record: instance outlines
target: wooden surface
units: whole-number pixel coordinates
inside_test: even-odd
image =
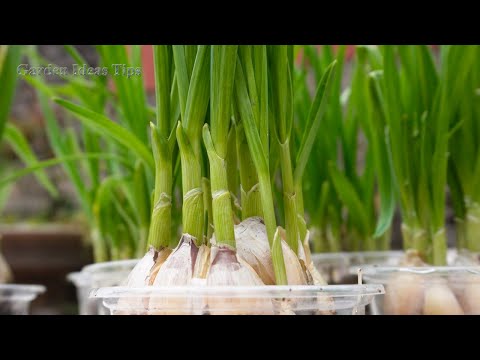
[[[2,237],[0,245],[1,250],[13,273],[15,283],[30,284],[40,284],[46,286],[47,290],[45,294],[41,295],[32,305],[32,314],[71,314],[77,312],[75,287],[66,280],[67,273],[80,270],[83,266],[92,262],[91,248],[84,244],[82,232],[66,227],[49,225],[48,227],[37,227],[25,228],[19,227],[1,228],[0,233]]]

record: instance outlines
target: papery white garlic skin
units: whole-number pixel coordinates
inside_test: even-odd
[[[202,244],[199,249],[198,252],[194,268],[193,279],[206,279],[210,265],[210,248],[204,244]]]
[[[151,285],[155,287],[167,287],[186,286],[190,285],[193,275],[194,268],[199,248],[195,245],[194,238],[188,234],[183,234],[178,245],[159,270],[155,279]],[[191,314],[191,298],[178,296],[180,297],[161,296],[161,293],[151,297],[148,306],[148,313],[153,315],[186,314]]]
[[[423,309],[423,315],[462,315],[464,314],[463,310],[460,305],[455,296],[448,286],[445,282],[438,281],[438,282],[431,284],[427,285],[425,292],[425,297]]]
[[[163,249],[159,252],[151,246],[142,259],[141,258],[121,285],[128,287],[137,288],[143,287],[148,285],[151,278],[151,273],[155,266],[156,262],[161,254],[168,254],[170,249]],[[145,314],[148,308],[148,298],[130,297],[121,297],[118,301],[115,314],[120,315],[126,315]]]
[[[131,287],[142,287],[148,284],[151,268],[152,269],[155,263],[158,253],[153,247],[150,247],[146,254],[144,256],[135,266],[130,273],[127,278],[123,283],[124,286]]]
[[[147,285],[152,285],[155,280],[158,273],[160,269],[166,261],[172,252],[173,251],[169,248],[164,248],[157,252],[157,256],[155,260],[154,266],[151,268],[149,276],[147,278]]]
[[[281,242],[284,259],[285,266],[287,275],[287,279],[288,285],[308,285],[307,277],[305,273],[305,270],[302,266],[298,257],[297,256],[287,243],[286,241],[282,240]]]
[[[221,246],[213,246],[211,252],[211,263],[206,282],[207,286],[228,286],[241,287],[260,286],[264,285],[262,281],[253,268],[247,263],[237,256],[235,250]],[[233,294],[232,297],[217,297],[211,296],[206,298],[205,311],[211,314],[229,314],[233,315],[248,314],[273,314],[273,306],[270,298],[258,298],[252,295],[252,298],[246,297],[235,297]]]
[[[159,270],[155,279],[152,283],[153,286],[184,286],[189,284],[193,276],[193,271],[198,253],[198,249],[193,240],[194,238],[188,234],[183,234],[181,239],[177,247],[170,255]]]
[[[384,313],[390,315],[420,315],[422,312],[424,296],[424,289],[423,280],[421,276],[413,274],[402,273],[404,274],[393,274],[389,279],[385,287],[386,291],[384,297]]]
[[[236,242],[237,255],[250,265],[257,273],[265,285],[275,285],[275,278],[272,259],[267,234],[266,227],[263,221],[260,217],[251,217],[244,220],[239,224],[234,227]]]

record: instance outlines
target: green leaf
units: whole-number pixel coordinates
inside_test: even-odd
[[[287,50],[289,49],[284,45],[273,45],[268,47],[269,53],[269,63],[271,91],[272,109],[275,127],[276,135],[280,144],[284,144],[290,137],[293,122],[288,110],[293,100],[293,93],[291,90],[291,77],[289,71],[289,62]]]
[[[350,216],[349,216],[355,223],[361,234],[365,236],[369,234],[369,227],[366,212],[361,200],[354,187],[344,174],[337,169],[333,163],[329,163],[329,169],[333,184],[338,195],[348,209]]]
[[[374,234],[373,236],[376,238],[383,236],[390,227],[394,216],[396,200],[395,199],[396,194],[391,174],[392,170],[386,142],[385,141],[385,123],[383,103],[383,97],[380,92],[380,87],[378,83],[378,77],[370,75],[369,80],[368,87],[372,109],[369,116],[365,117],[371,132],[370,138],[374,159],[375,166],[377,173],[378,189],[380,197],[380,209]]]
[[[82,161],[89,158],[115,159],[120,162],[124,163],[128,168],[130,164],[129,161],[116,155],[105,153],[92,154],[84,153],[84,154],[59,157],[47,160],[39,161],[36,163],[20,170],[16,171],[1,179],[0,180],[0,187],[1,187],[24,176],[32,173],[41,169],[61,164],[65,162],[76,161]]]
[[[172,48],[173,52],[173,56],[175,64],[176,77],[177,81],[179,98],[180,102],[181,116],[183,121],[185,121],[185,111],[188,93],[190,82],[187,65],[185,57],[184,45],[174,45]]]
[[[17,73],[16,69],[20,63],[21,55],[21,46],[8,46],[1,68],[0,75],[1,92],[0,101],[0,141],[1,141],[6,122],[7,122],[10,110],[15,93],[17,77]]]
[[[248,95],[246,82],[243,73],[242,66],[239,59],[237,59],[237,67],[235,83],[235,90],[234,92],[235,98],[241,118],[244,123],[244,128],[251,154],[258,172],[262,172],[265,174],[269,174],[269,166],[266,154],[263,150],[263,146],[256,124],[252,106]]]
[[[184,121],[181,122],[193,144],[195,149],[198,149],[200,136],[203,124],[204,124],[208,106],[210,94],[209,71],[210,62],[208,46],[199,46],[193,69],[185,107],[185,114]]]
[[[122,45],[105,45],[100,47],[101,49],[102,61],[110,67],[109,71],[114,82],[118,94],[119,104],[122,109],[124,124],[139,140],[145,143],[148,139],[147,132],[149,122],[145,92],[141,76],[125,74],[124,66],[131,67],[139,66],[141,47],[132,45],[131,50],[133,61],[128,58],[126,46]],[[171,92],[167,92],[167,97]],[[168,82],[171,83],[170,77]],[[121,66],[114,66],[121,64]]]
[[[53,108],[48,100],[47,95],[38,88],[37,94],[46,125],[46,132],[49,143],[56,157],[63,157],[73,155],[69,151],[66,140],[62,134],[62,130],[59,125],[53,111]],[[85,182],[80,173],[80,167],[72,162],[66,162],[62,165],[75,189],[81,205],[84,212],[89,220],[92,216],[90,201],[90,195],[87,190]],[[37,66],[37,64],[34,60],[31,65]]]
[[[231,108],[231,100],[234,83],[237,54],[237,46],[231,45],[217,45],[211,47],[211,61],[210,98],[210,125],[212,138],[216,152],[222,159],[226,159],[227,149],[227,140],[230,127]]]
[[[334,81],[336,61],[334,61],[327,69],[323,75],[318,87],[312,104],[310,110],[306,126],[304,130],[302,141],[298,152],[295,171],[294,175],[295,183],[300,184],[302,179],[305,168],[319,130],[320,124],[327,107],[328,96],[329,96]]]
[[[38,161],[34,153],[30,147],[26,139],[19,129],[12,124],[7,124],[5,130],[5,139],[22,161],[28,166],[33,166],[38,163]],[[52,196],[56,197],[58,196],[58,192],[54,185],[52,184],[47,175],[44,171],[39,171],[34,174],[39,182]]]
[[[172,130],[176,126],[172,126],[170,114],[171,112],[170,97],[172,84],[171,80],[172,64],[172,50],[171,46],[163,45],[154,46],[155,83],[157,126],[158,132],[161,137],[165,139],[169,137]]]
[[[154,169],[154,162],[151,152],[137,137],[127,130],[103,115],[62,99],[56,98],[54,101],[76,115],[79,120],[98,134],[115,140],[132,151],[140,157],[150,169]]]
[[[0,214],[1,214],[3,209],[4,209],[6,203],[9,198],[11,191],[13,187],[13,183],[9,183],[11,184],[5,184],[2,186],[0,186]]]

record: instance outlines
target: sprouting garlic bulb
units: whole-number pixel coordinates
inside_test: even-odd
[[[388,315],[421,315],[424,301],[424,286],[422,277],[415,274],[403,273],[405,274],[395,274],[390,277],[385,287],[386,291],[384,298],[384,312]]]
[[[264,285],[262,281],[253,268],[247,263],[237,256],[235,250],[221,246],[213,246],[211,250],[211,263],[206,282],[206,286],[259,286]],[[273,314],[273,308],[271,300],[267,298],[221,297],[212,297],[207,297],[204,311],[213,314],[233,314],[237,315],[244,314]]]
[[[155,264],[155,260],[156,260],[158,256],[158,252],[151,246],[144,256],[135,266],[130,273],[127,278],[123,283],[124,286],[131,287],[142,287],[148,284],[150,273]]]
[[[199,249],[196,260],[194,268],[193,278],[196,279],[206,279],[210,265],[210,249],[207,245],[202,244]]]
[[[265,224],[260,217],[251,217],[246,219],[234,227],[237,251],[237,255],[251,266],[259,276],[265,285],[275,285],[275,277],[269,243]]]
[[[12,279],[12,274],[8,265],[2,254],[0,252],[0,284],[10,282]]]
[[[423,315],[463,315],[464,312],[456,298],[454,294],[445,282],[438,281],[431,284],[427,285],[425,292],[425,297],[423,309]]]

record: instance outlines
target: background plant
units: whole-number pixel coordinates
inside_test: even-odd
[[[25,77],[36,89],[45,119],[48,139],[56,158],[43,166],[49,166],[61,163],[78,196],[82,211],[88,222],[94,250],[95,261],[105,261],[109,259],[129,258],[142,255],[146,248],[152,207],[150,194],[153,190],[155,168],[148,133],[148,124],[156,113],[147,103],[142,77],[108,76],[75,76],[71,74],[63,77],[64,82],[60,84],[48,83],[40,77]],[[132,46],[129,53],[124,46],[97,46],[100,57],[100,65],[109,68],[111,64],[124,64],[136,67],[141,66],[141,46]],[[80,130],[74,129],[72,121],[67,121],[67,130],[60,126],[60,120],[53,110],[52,98],[68,111],[61,114],[68,118],[68,113],[74,114],[71,118],[80,122]],[[29,58],[32,65],[44,65],[52,63],[41,57],[35,49],[30,49]],[[88,64],[73,46],[65,46],[75,63]],[[114,91],[109,88],[109,80],[114,84]]]
[[[306,166],[304,185],[307,195],[304,202],[313,229],[312,238],[315,251],[366,250],[385,250],[389,248],[390,228],[395,208],[395,202],[391,174],[384,136],[385,121],[382,114],[377,108],[369,90],[369,72],[381,69],[381,55],[378,49],[372,46],[357,46],[354,59],[348,61],[345,56],[346,47],[322,46],[321,51],[313,46],[303,46],[298,48],[303,61],[295,68],[295,90],[298,94],[295,104],[295,145],[300,143],[300,131],[307,116],[308,107],[312,99],[310,88],[312,78],[318,82],[323,71],[334,58],[338,61],[338,74],[332,88],[331,98],[323,120],[319,125],[317,141],[313,145],[311,159]],[[347,84],[342,86],[342,81]]]

